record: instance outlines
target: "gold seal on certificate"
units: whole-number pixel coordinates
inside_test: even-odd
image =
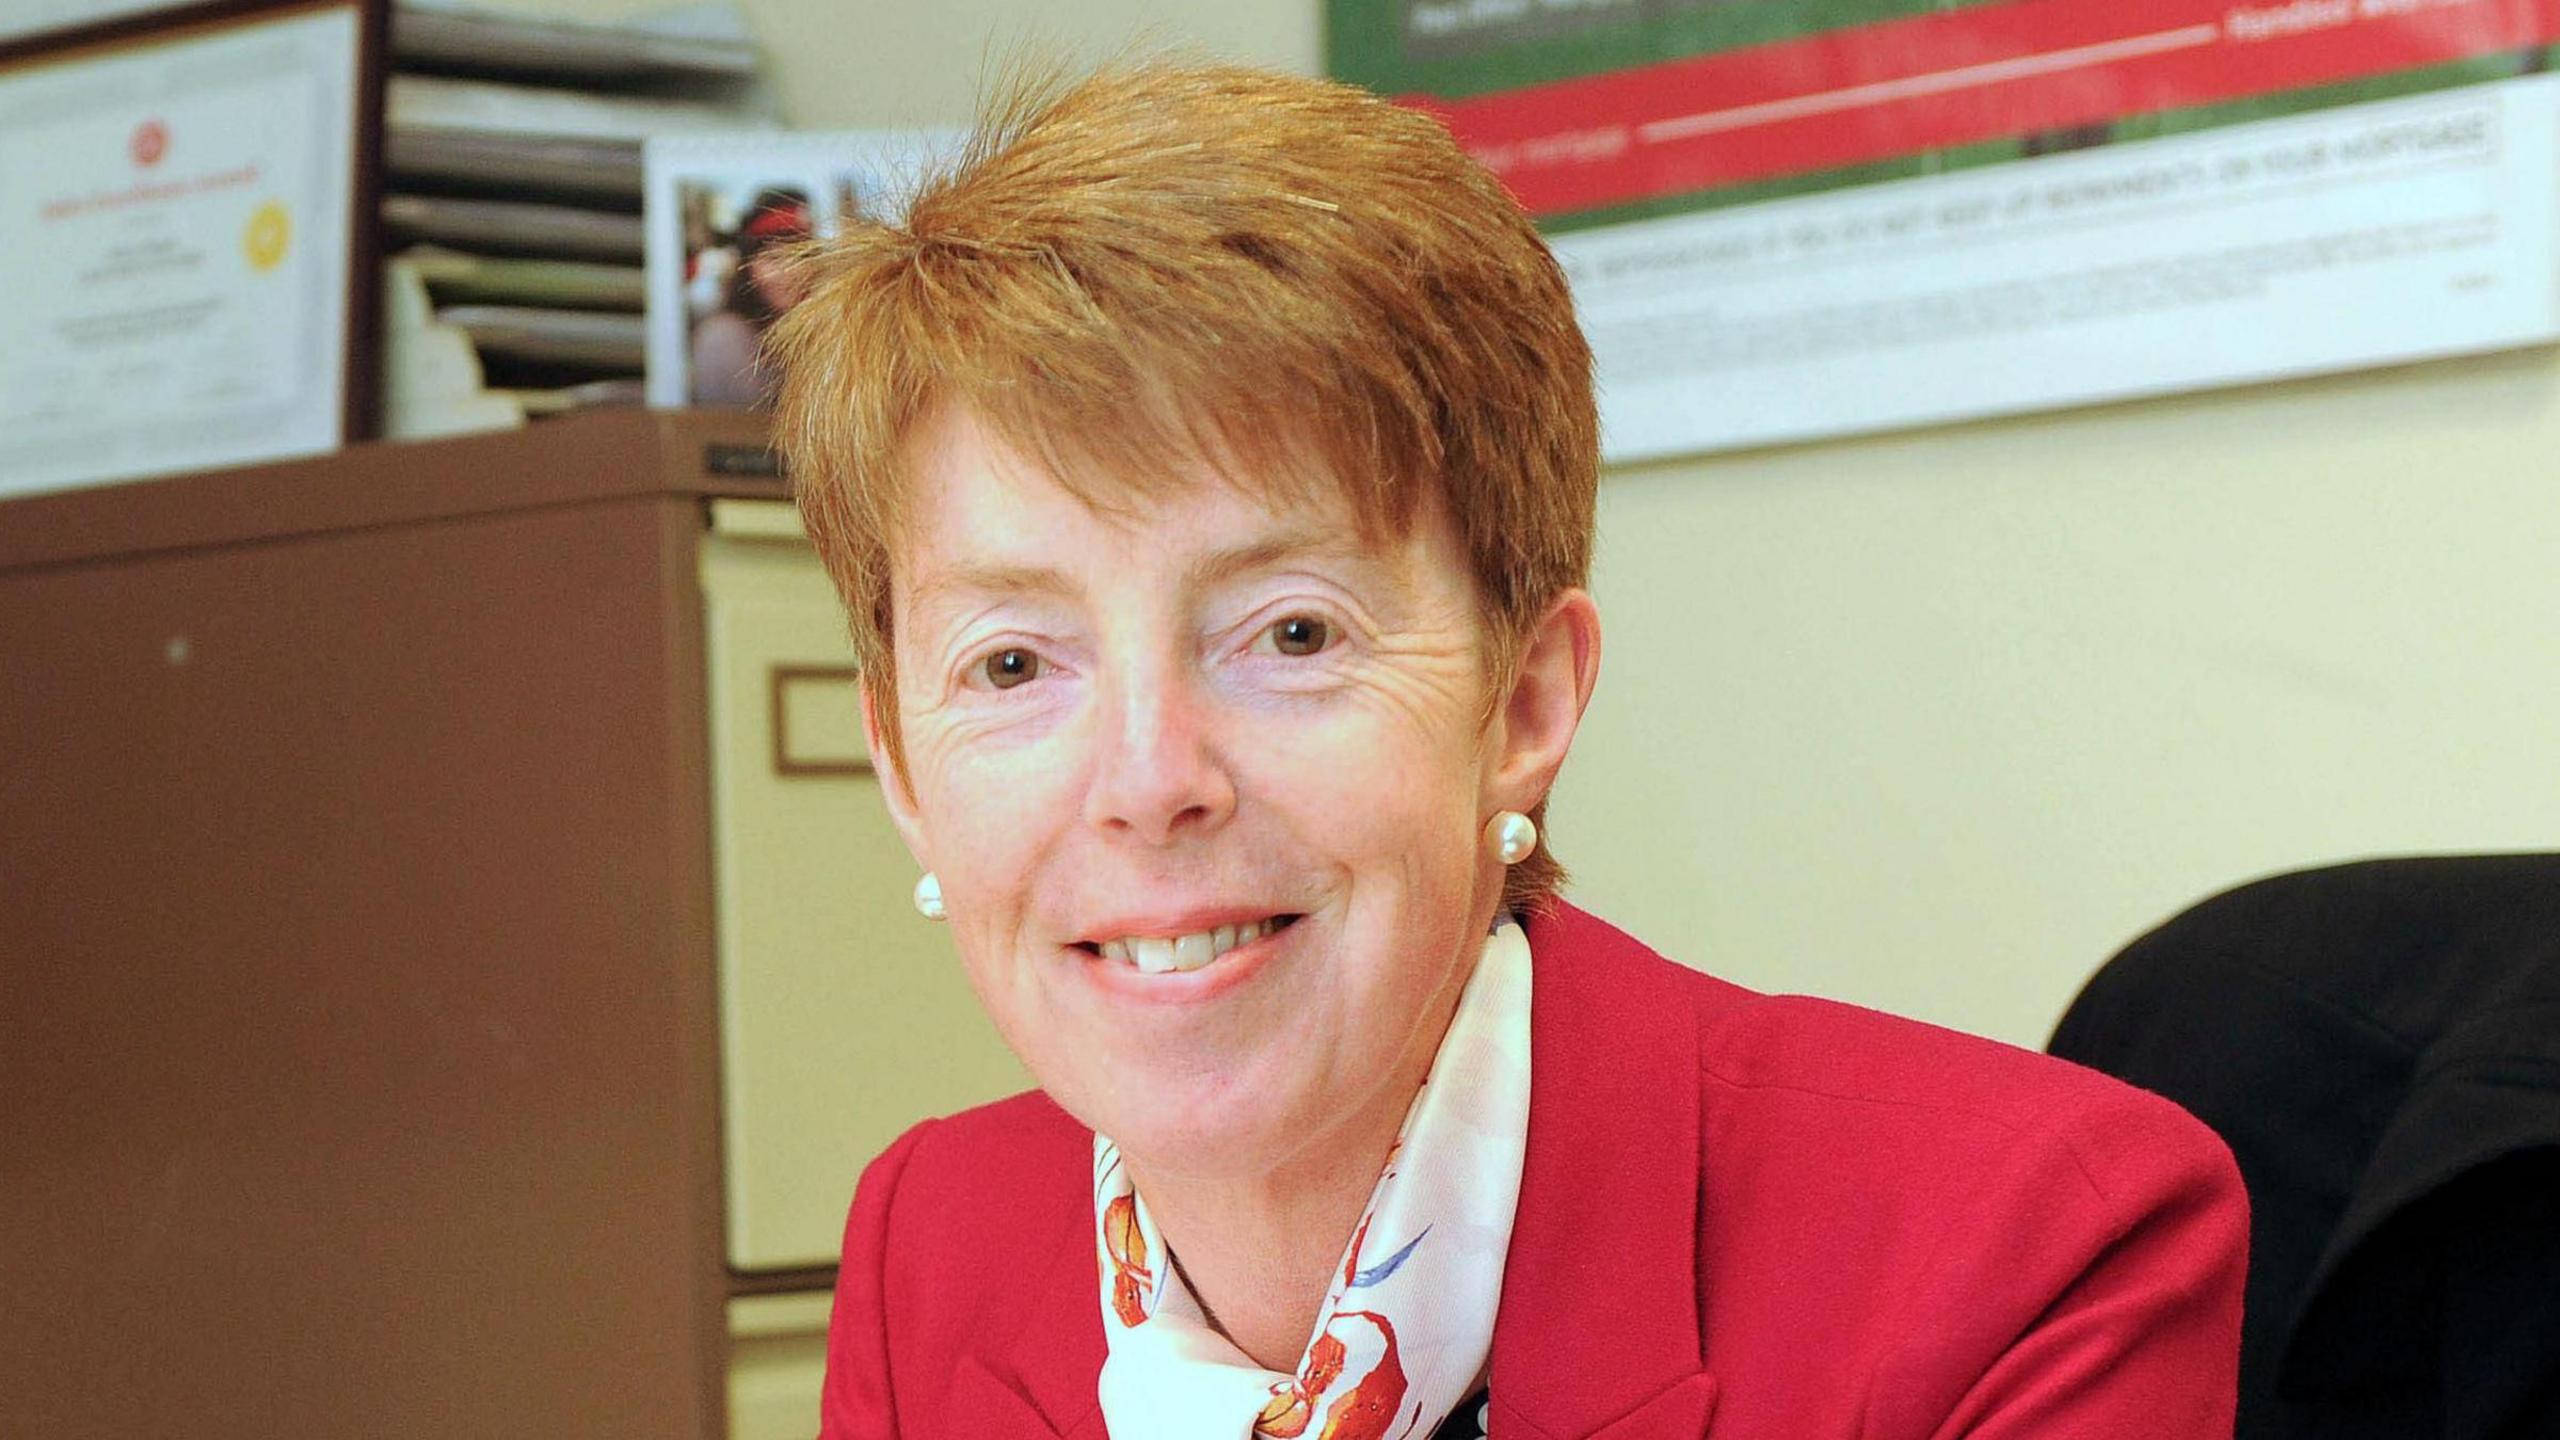
[[[0,280],[13,299],[0,310],[0,496],[325,451],[347,437],[364,14],[351,3],[295,6],[0,65]]]
[[[257,207],[251,214],[244,238],[244,250],[251,269],[260,272],[273,270],[284,261],[290,244],[292,231],[290,212],[280,202],[268,201]]]

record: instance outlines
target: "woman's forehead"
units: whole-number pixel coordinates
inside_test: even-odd
[[[991,544],[1013,537],[1031,544],[1069,532],[1099,532],[1123,540],[1215,539],[1233,543],[1248,529],[1257,544],[1278,537],[1316,537],[1331,550],[1393,552],[1408,538],[1412,526],[1390,517],[1374,497],[1360,495],[1312,445],[1267,444],[1252,453],[1210,453],[1214,433],[1198,444],[1169,443],[1162,433],[1050,436],[1021,443],[966,409],[946,406],[917,427],[906,448],[893,549],[911,551]]]
[[[1388,528],[1362,515],[1346,486],[1293,476],[1270,479],[1200,462],[1168,464],[1139,483],[1087,472],[1081,485],[1059,474],[1059,463],[1027,455],[963,412],[919,436],[905,470],[909,491],[892,544],[898,589],[908,604],[929,604],[955,594],[1089,588],[1091,574],[1138,574],[1192,588],[1253,571],[1303,562],[1345,568],[1387,582],[1460,565],[1455,543],[1436,507],[1426,507],[1406,527]]]

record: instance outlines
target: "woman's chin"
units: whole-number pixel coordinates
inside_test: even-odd
[[[1035,1026],[1047,1055],[1026,1058],[1052,1096],[1080,1121],[1112,1140],[1145,1171],[1210,1179],[1253,1179],[1305,1152],[1342,1123],[1344,1108],[1362,1102],[1325,1063],[1339,1055],[1345,999],[1325,986],[1341,945],[1322,915],[1309,915],[1217,956],[1196,970],[1146,974],[1128,960],[1069,948],[1050,972],[1046,1022]]]
[[[1095,1127],[1113,1139],[1141,1177],[1153,1181],[1177,1180],[1198,1183],[1251,1183],[1265,1179],[1291,1159],[1305,1139],[1305,1127],[1276,1112],[1210,1114],[1191,1109],[1166,1110],[1152,1106],[1122,1114],[1119,1127]]]
[[[1065,1084],[1051,1086],[1052,1095],[1083,1123],[1111,1139],[1146,1172],[1201,1178],[1260,1175],[1304,1146],[1330,1123],[1317,1077],[1289,1072],[1284,1053],[1230,1050],[1195,1056],[1160,1053],[1111,1067],[1109,1073],[1061,1077]]]

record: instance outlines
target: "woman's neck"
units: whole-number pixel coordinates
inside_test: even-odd
[[[1133,1178],[1188,1287],[1218,1330],[1264,1370],[1295,1374],[1344,1254],[1372,1196],[1413,1101],[1427,1078],[1475,965],[1471,955],[1453,969],[1418,1034],[1425,1041],[1398,1058],[1396,1080],[1379,1088],[1366,1109],[1327,1136],[1311,1153],[1261,1172],[1204,1176],[1163,1171],[1124,1151]]]
[[[1129,1155],[1132,1177],[1189,1288],[1218,1330],[1265,1370],[1295,1374],[1333,1279],[1454,1014],[1469,965],[1437,1001],[1419,1053],[1401,1056],[1396,1080],[1379,1088],[1363,1113],[1350,1117],[1307,1154],[1258,1173],[1205,1175],[1162,1172]]]
[[[1299,1183],[1279,1184],[1273,1176],[1235,1184],[1137,1176],[1150,1211],[1180,1266],[1182,1277],[1215,1326],[1257,1365],[1282,1374],[1295,1373],[1341,1257],[1365,1208],[1396,1134],[1392,1127],[1366,1151],[1367,1164],[1343,1163]]]

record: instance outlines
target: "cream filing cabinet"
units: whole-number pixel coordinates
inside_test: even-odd
[[[916,870],[886,815],[862,737],[844,613],[790,506],[779,501],[714,498],[699,564],[704,606],[722,1063],[726,1244],[730,1268],[743,1275],[789,1276],[835,1263],[852,1182],[864,1162],[920,1116],[947,1112],[1028,1087],[1029,1079],[998,1041],[962,978],[944,930],[915,913],[907,897]],[[827,1305],[824,1291],[743,1296],[730,1301],[733,1350],[729,1390],[732,1440],[805,1440],[814,1432]]]

